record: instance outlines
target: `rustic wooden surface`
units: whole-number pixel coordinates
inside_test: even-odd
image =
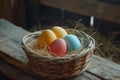
[[[17,68],[12,65],[7,63],[4,61],[0,59],[0,72],[9,78],[13,80],[35,80],[37,79],[32,76],[26,75],[28,74],[21,72],[23,71],[18,70]]]
[[[8,63],[6,63],[1,60],[0,61],[0,72],[7,75],[12,79],[14,79],[14,78],[18,80],[25,80],[29,79],[30,80],[34,80],[38,79],[42,80],[37,73],[30,69],[28,65],[27,66],[28,59],[25,54],[21,47],[22,37],[30,32],[28,32],[19,27],[16,27],[16,26],[9,22],[4,20],[5,19],[0,19],[0,58],[6,61]],[[87,70],[81,75],[71,79],[72,80],[120,80],[120,65],[117,64],[104,59],[93,55],[90,61],[90,63]],[[13,65],[10,65],[11,63]],[[23,73],[24,75],[24,76],[22,75]],[[10,64],[8,64],[9,62]],[[34,77],[32,77],[33,75]],[[35,76],[36,78],[34,78]],[[25,78],[22,78],[23,77]]]
[[[52,7],[60,9],[65,10],[76,13],[88,16],[95,16],[97,18],[113,22],[118,23],[120,23],[120,14],[119,16],[120,12],[120,6],[118,5],[114,5],[113,3],[113,5],[109,3],[104,2],[100,0],[40,0],[40,4],[46,5]]]

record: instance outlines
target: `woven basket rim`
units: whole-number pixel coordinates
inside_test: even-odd
[[[39,54],[39,56],[32,51],[28,50],[28,49],[25,44],[25,43],[28,38],[28,36],[30,36],[31,34],[31,36],[35,34],[39,34],[42,33],[40,32],[45,30],[43,30],[39,31],[38,31],[30,33],[24,36],[22,42],[22,48],[23,48],[28,52],[32,54],[33,56],[38,57],[43,59],[56,60],[69,60],[74,59],[74,58],[79,56],[80,57],[81,56],[82,58],[82,56],[87,54],[88,51],[95,48],[95,42],[94,38],[93,38],[85,33],[85,32],[79,30],[80,32],[81,32],[85,35],[90,39],[90,42],[87,48],[82,49],[84,50],[79,50],[77,54],[70,55],[69,57],[52,57],[52,58],[48,56],[40,56]],[[65,29],[68,30],[73,30],[78,31],[78,30],[72,29]],[[82,52],[79,52],[80,51]],[[80,53],[80,54],[79,55],[79,53]]]

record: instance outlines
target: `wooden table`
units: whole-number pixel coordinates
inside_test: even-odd
[[[30,69],[28,65],[27,66],[28,60],[28,59],[25,54],[21,47],[22,38],[27,34],[29,33],[21,28],[3,19],[0,19],[0,73],[4,74],[5,75],[9,78],[13,80],[44,80],[40,78],[39,75]],[[102,58],[98,57],[94,55],[93,55],[90,61],[88,68],[83,74],[69,80],[120,80],[120,65],[117,64]]]

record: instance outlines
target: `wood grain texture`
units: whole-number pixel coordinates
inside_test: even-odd
[[[25,27],[26,25],[26,17],[27,19],[26,14],[27,16],[26,12],[26,8],[25,1],[23,0],[10,0],[12,3],[11,7],[12,6],[13,7],[13,11],[12,14],[13,12],[12,16],[14,21],[14,24],[18,25],[22,27]]]
[[[99,76],[105,79],[112,80],[120,80],[120,65],[119,65],[108,60],[104,59],[100,57],[98,57],[94,55],[91,59],[90,64],[90,66],[89,66],[87,71],[90,72],[95,73],[93,74],[98,74],[100,75],[96,75]]]
[[[0,22],[0,43],[1,47],[0,45],[0,51],[4,52],[5,53],[10,55],[8,56],[11,56],[18,60],[23,62],[28,61],[25,54],[22,49],[18,49],[21,48],[21,45],[20,45],[22,41],[22,39],[27,33],[28,35],[28,32],[19,27],[17,27],[13,24],[9,22],[4,20],[5,19],[1,19]],[[20,55],[19,53],[23,53],[21,54]],[[17,55],[16,52],[18,53],[18,54]]]
[[[0,18],[4,18],[12,22],[17,25],[24,26],[26,25],[26,16],[25,5],[24,0],[0,0]]]
[[[113,22],[118,23],[120,23],[120,14],[119,16],[120,12],[120,6],[118,5],[114,5],[100,1],[101,0],[40,0],[40,4],[46,5],[51,7],[58,8],[64,10],[65,10],[76,13],[88,16],[95,16],[97,18]]]
[[[25,73],[19,70],[15,67],[12,65],[11,65],[0,59],[0,72],[9,78],[9,79],[14,80],[38,80],[36,78]]]
[[[27,66],[28,59],[25,54],[21,47],[21,44],[23,36],[29,33],[29,32],[26,31],[19,27],[18,27],[3,19],[0,19],[0,58],[13,65],[24,72],[30,75],[32,75],[40,79],[41,79],[34,70],[30,69],[28,65]],[[77,76],[77,77],[70,79],[73,80],[81,80],[79,79],[86,80],[120,80],[120,65],[117,64],[104,59],[96,56],[94,55],[93,55],[90,61],[90,63],[86,72],[84,72],[81,76]]]
[[[13,22],[12,11],[11,1],[9,0],[0,0],[0,18],[4,18],[12,22]]]

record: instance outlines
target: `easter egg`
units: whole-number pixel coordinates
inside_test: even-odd
[[[49,50],[53,56],[64,56],[66,52],[67,48],[67,46],[65,40],[61,38],[59,38],[57,39],[50,44],[48,48],[48,52]]]
[[[64,38],[67,34],[66,30],[60,27],[56,26],[54,28],[53,26],[51,30],[55,33],[55,34],[57,37],[58,38]]]
[[[65,40],[67,45],[67,49],[71,51],[73,50],[77,50],[81,48],[82,46],[79,39],[74,35],[70,34],[66,36],[65,35],[64,40]]]
[[[51,43],[58,38],[56,36],[53,32],[54,31],[49,30],[45,30],[43,31],[42,31],[38,39],[38,43],[39,47],[43,48],[50,44]]]

